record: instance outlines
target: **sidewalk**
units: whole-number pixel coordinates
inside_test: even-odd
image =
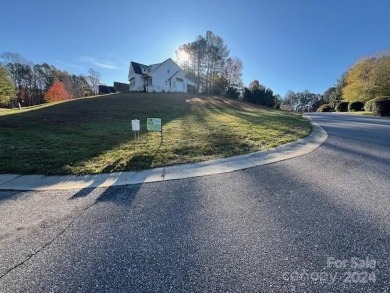
[[[313,129],[310,135],[295,142],[290,143],[265,151],[258,152],[226,158],[196,163],[179,165],[153,169],[133,172],[123,172],[93,175],[75,176],[77,175],[65,176],[22,175],[12,174],[6,174],[0,175],[0,190],[52,190],[79,189],[91,187],[104,187],[154,182],[203,176],[226,173],[277,162],[307,154],[315,150],[326,140],[328,135],[324,129],[315,122],[311,122]]]

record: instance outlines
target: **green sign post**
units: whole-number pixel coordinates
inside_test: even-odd
[[[152,132],[160,132],[161,134],[161,141],[163,136],[162,127],[162,118],[147,118],[147,131]]]

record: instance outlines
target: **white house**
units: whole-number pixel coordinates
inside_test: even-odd
[[[149,65],[149,66],[134,62],[131,62],[128,77],[130,85],[130,91],[164,92],[188,92],[196,86],[192,81],[185,77],[185,72],[170,58],[161,63]]]

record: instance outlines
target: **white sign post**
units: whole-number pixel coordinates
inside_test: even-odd
[[[136,119],[133,120],[131,120],[132,130],[133,131],[135,135],[135,139],[137,139],[137,135],[139,140],[140,123],[140,120]]]

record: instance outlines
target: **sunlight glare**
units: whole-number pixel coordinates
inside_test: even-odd
[[[178,56],[178,60],[181,64],[186,63],[189,61],[189,57],[188,52],[187,54],[184,50],[180,50]]]

